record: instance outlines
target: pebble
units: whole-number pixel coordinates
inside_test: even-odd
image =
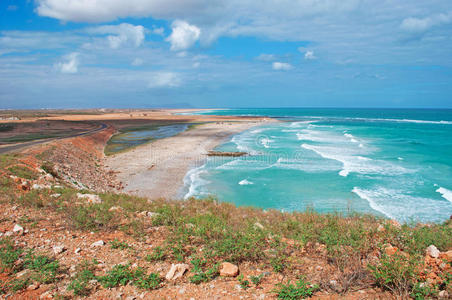
[[[436,246],[432,245],[431,245],[426,249],[426,253],[433,258],[438,258],[440,254],[440,252],[437,248]]]
[[[18,224],[15,224],[13,228],[13,233],[22,234],[23,234],[24,230],[24,228]]]
[[[59,246],[54,246],[53,249],[54,254],[56,255],[61,253],[65,251],[66,250],[64,246],[65,245],[57,245]]]
[[[97,241],[91,244],[91,247],[98,247],[106,245],[104,244],[106,243],[102,240],[98,240],[100,241]]]

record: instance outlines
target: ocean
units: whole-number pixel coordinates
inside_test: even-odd
[[[346,214],[351,212],[370,213],[404,222],[443,222],[452,215],[452,110],[428,109],[319,109],[282,108],[278,109],[235,109],[202,111],[197,114],[249,116],[266,116],[276,118],[283,122],[261,125],[236,135],[215,149],[222,151],[247,151],[249,156],[232,158],[224,157],[210,157],[204,164],[189,171],[185,178],[185,197],[214,195],[221,201],[230,202],[240,206],[250,206],[287,211],[301,211],[312,209],[320,213],[337,212]]]

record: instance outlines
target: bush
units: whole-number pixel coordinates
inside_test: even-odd
[[[155,261],[162,261],[166,258],[166,254],[165,250],[161,247],[158,246],[154,248],[152,254],[150,254],[146,256],[146,260],[150,262]]]
[[[297,281],[295,285],[291,284],[291,282],[285,285],[283,284],[279,284],[277,289],[273,290],[277,295],[277,299],[293,300],[306,298],[312,296],[314,291],[318,289],[318,285],[313,285],[301,278]]]
[[[102,283],[103,287],[110,288],[120,286],[124,286],[130,283],[139,288],[146,289],[150,289],[150,290],[159,288],[162,280],[157,273],[151,273],[150,275],[146,275],[143,269],[139,268],[135,270],[130,269],[130,265],[115,265],[105,276],[101,276],[97,277],[97,280]]]
[[[385,254],[382,256],[378,264],[368,266],[378,286],[391,291],[396,294],[403,296],[407,296],[411,293],[417,282],[417,272],[421,260],[413,257],[407,257],[399,253],[395,253],[394,255],[389,256]]]

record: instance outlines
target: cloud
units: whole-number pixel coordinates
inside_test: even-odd
[[[172,26],[172,32],[170,36],[165,40],[171,43],[171,50],[174,51],[186,50],[187,49],[194,45],[199,38],[201,33],[201,31],[197,26],[191,25],[184,21],[177,20],[172,23],[171,28]]]
[[[153,27],[152,32],[152,33],[158,35],[163,36],[165,31],[163,27]]]
[[[313,60],[317,58],[314,54],[314,51],[310,50],[306,51],[304,55],[304,59],[309,60]]]
[[[272,54],[263,54],[265,53],[261,54],[257,57],[256,58],[257,60],[266,61],[272,61],[276,59],[276,56]]]
[[[112,49],[116,49],[122,46],[127,45],[138,47],[142,44],[145,38],[145,28],[140,25],[135,26],[131,24],[125,23],[117,25],[108,25],[90,28],[86,31],[92,34],[113,34],[108,36],[107,37],[108,43]]]
[[[181,85],[181,79],[179,74],[171,72],[159,72],[152,75],[148,87],[151,88],[156,88],[173,87],[177,87]]]
[[[69,54],[64,57],[65,61],[66,62],[60,62],[56,64],[55,63],[55,68],[59,71],[64,74],[73,74],[78,72],[79,61],[78,59],[79,53],[75,52]]]
[[[272,67],[275,70],[283,70],[285,71],[290,70],[294,67],[292,65],[288,63],[278,62],[273,62]]]
[[[134,66],[139,66],[143,65],[144,62],[143,59],[139,58],[135,58],[132,62],[131,65]]]
[[[408,32],[417,34],[424,33],[432,28],[432,27],[450,23],[452,20],[452,12],[448,12],[450,13],[444,14],[444,13],[432,15],[424,18],[420,18],[410,17],[403,20],[400,26],[401,29]]]

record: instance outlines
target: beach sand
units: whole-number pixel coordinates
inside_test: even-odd
[[[134,194],[152,199],[162,198],[173,199],[182,199],[183,180],[189,169],[200,165],[205,161],[207,152],[223,142],[229,137],[252,127],[264,124],[263,122],[272,122],[267,119],[259,119],[259,120],[235,122],[217,122],[198,125],[176,136],[155,141],[135,148],[126,152],[106,157],[105,165],[117,174],[117,179],[123,183],[125,192]]]

